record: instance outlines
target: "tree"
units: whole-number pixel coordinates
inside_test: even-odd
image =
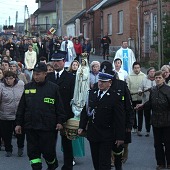
[[[170,13],[167,13],[163,12],[162,19],[161,19],[163,34],[163,53],[165,60],[165,64],[170,58]],[[154,47],[157,52],[158,50],[158,42],[155,42],[153,46]],[[156,32],[153,32],[153,37],[158,37],[158,32],[154,31]],[[163,0],[164,3],[170,3],[170,0]]]

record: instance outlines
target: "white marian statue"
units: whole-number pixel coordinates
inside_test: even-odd
[[[78,69],[76,75],[76,79],[74,91],[74,95],[72,101],[72,110],[75,116],[75,118],[79,118],[81,112],[84,106],[86,101],[89,88],[89,84],[90,70],[88,65],[87,56],[86,58],[86,53],[82,53],[82,60],[81,64]]]

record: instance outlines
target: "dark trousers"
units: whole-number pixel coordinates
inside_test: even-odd
[[[61,138],[62,145],[63,149],[64,163],[64,164],[61,169],[64,170],[72,170],[73,168],[73,152],[72,145],[72,141],[68,139],[67,138],[66,136],[62,135]]]
[[[103,59],[106,59],[104,58],[109,56],[109,45],[103,45]]]
[[[145,125],[147,133],[148,132],[150,132],[151,124],[150,125],[151,114],[151,110],[147,109],[144,109]]]
[[[33,170],[41,170],[42,168],[41,158],[41,154],[42,154],[47,163],[48,167],[53,166],[53,167],[57,167],[56,165],[58,164],[56,158],[56,143],[57,135],[56,131],[50,131],[32,130],[26,130],[27,148],[27,153]],[[55,169],[55,168],[52,169],[56,170]],[[51,170],[52,168],[50,169]]]
[[[136,109],[135,111],[135,118],[133,128],[136,129],[138,128],[138,131],[141,131],[142,130],[143,118],[143,110],[138,110],[137,113],[136,113]],[[141,101],[133,101],[132,103],[134,108],[135,107],[136,107],[137,104],[141,104],[143,102]],[[138,115],[138,124],[137,121],[136,114]]]
[[[18,148],[24,148],[25,134],[25,132],[23,128],[22,129],[22,134],[16,134],[15,131],[16,123],[14,122],[13,128],[15,135],[17,139],[17,144]]]
[[[24,148],[25,134],[24,130],[23,132],[22,130],[22,134],[16,134],[17,142],[18,149],[19,148]]]
[[[166,161],[168,166],[169,164],[170,166],[170,127],[163,127],[159,128],[153,127],[154,142],[155,152],[156,159],[157,163],[157,165],[166,165]]]
[[[113,144],[113,141],[99,142],[95,142],[89,141],[90,145],[91,152],[93,164],[95,170],[110,170],[111,168],[111,152]]]
[[[4,141],[5,149],[6,152],[10,152],[14,151],[11,149],[13,148],[11,142],[12,144],[12,137],[13,129],[13,125],[14,121],[12,120],[0,120],[0,127],[1,135]]]

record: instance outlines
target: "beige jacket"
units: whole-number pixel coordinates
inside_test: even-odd
[[[128,76],[126,81],[131,94],[133,93],[137,93],[139,89],[139,87],[140,87],[143,80],[146,76],[143,72],[138,73],[140,74],[136,74],[133,72]],[[137,94],[133,95],[132,96],[132,101],[142,101],[142,97]]]
[[[37,61],[37,55],[35,51],[29,52],[31,51],[27,51],[26,53],[25,51],[25,56],[24,61],[26,70],[27,69],[33,69]]]

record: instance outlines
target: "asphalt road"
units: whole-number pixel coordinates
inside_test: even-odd
[[[155,158],[154,155],[153,138],[152,133],[150,137],[146,137],[144,136],[140,137],[135,134],[132,134],[132,142],[129,146],[129,157],[127,161],[123,166],[123,170],[155,170],[156,164]],[[31,167],[30,167],[28,158],[26,154],[26,148],[25,148],[23,157],[18,157],[17,155],[17,151],[16,140],[17,139],[13,138],[13,149],[14,147],[13,156],[11,157],[5,157],[5,151],[0,151],[0,170],[31,170]],[[85,138],[85,149],[86,153],[85,157],[80,158],[76,158],[76,165],[74,166],[74,170],[93,170],[92,162],[89,148],[89,144],[87,140]],[[59,168],[57,169],[60,169],[63,164],[63,158],[61,150],[60,139],[60,135],[58,140],[57,147],[57,152],[59,164]],[[47,169],[46,168],[46,165],[43,160],[43,170]]]

